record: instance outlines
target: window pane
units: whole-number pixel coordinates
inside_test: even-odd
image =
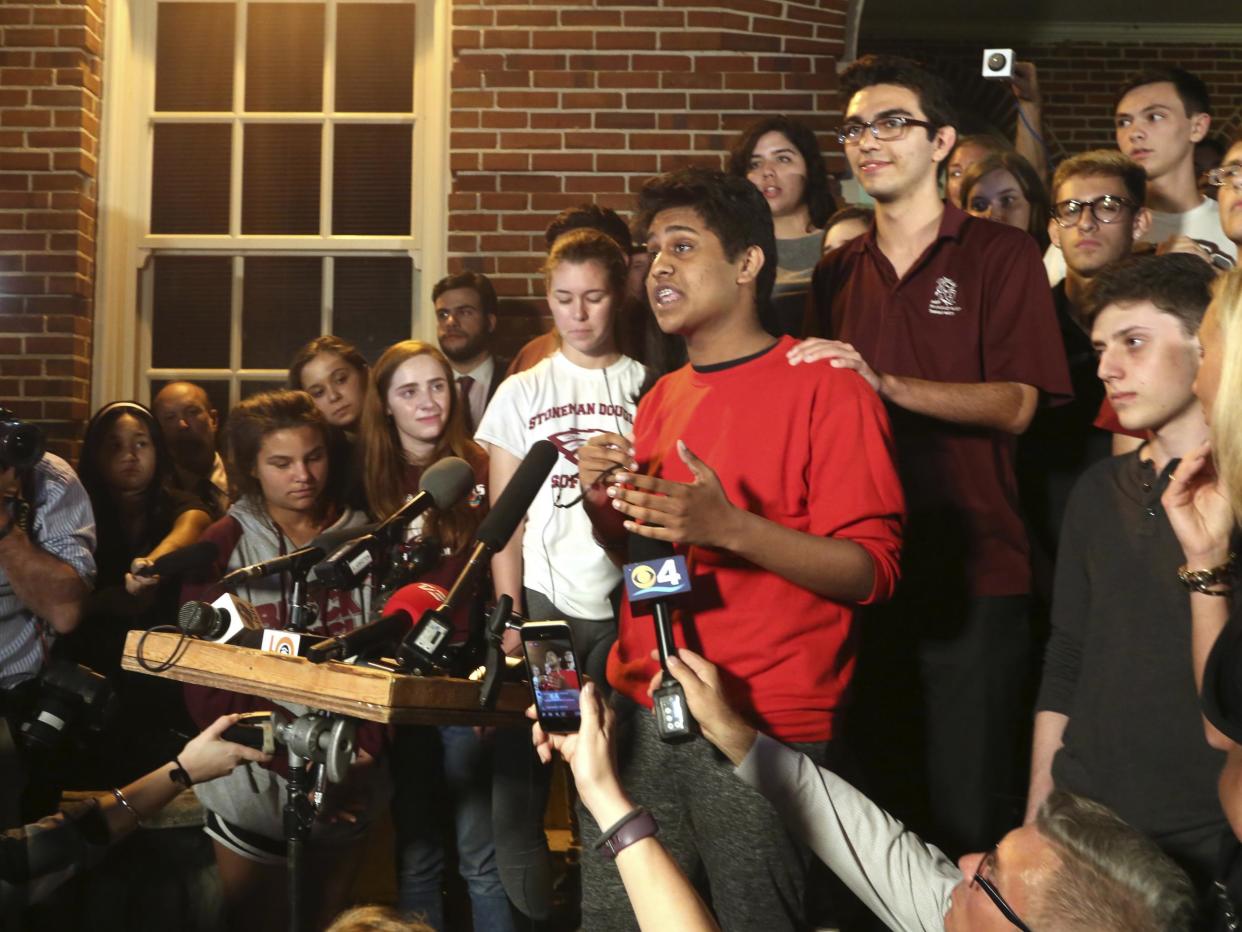
[[[285,368],[297,348],[319,334],[322,282],[322,259],[315,257],[254,257],[245,259],[244,272],[242,330],[242,368]]]
[[[284,389],[288,387],[286,383],[282,381],[241,380],[239,385],[240,391],[240,401],[260,393],[268,391]]]
[[[338,5],[337,33],[336,110],[361,112],[412,112],[414,49],[414,5],[354,4]]]
[[[410,235],[410,217],[412,128],[408,125],[362,125],[337,125],[335,133],[335,156],[333,170],[333,212],[332,233],[337,234],[376,235]]]
[[[248,5],[246,48],[246,79],[245,106],[248,111],[320,111],[322,107],[324,44],[324,4],[291,4],[259,3]]]
[[[223,234],[228,232],[229,213],[231,127],[227,125],[157,124],[154,128],[152,179],[151,228],[152,234],[171,233]]]
[[[218,3],[160,3],[158,10],[158,26],[155,89],[155,110],[160,111],[232,111],[234,32],[234,5]]]
[[[154,297],[152,339],[152,367],[157,368],[227,368],[229,364],[232,259],[228,257],[203,257],[159,256],[154,261]]]
[[[356,257],[335,259],[333,333],[357,346],[364,356],[373,363],[387,346],[411,336],[412,259],[407,258]]]
[[[319,230],[319,189],[321,129],[319,125],[251,124],[244,127],[242,234],[317,234]]]

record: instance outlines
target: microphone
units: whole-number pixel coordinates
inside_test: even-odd
[[[141,577],[162,576],[177,576],[209,567],[219,556],[219,548],[215,542],[207,540],[200,541],[167,553],[136,571],[133,575]]]
[[[419,484],[420,491],[370,531],[355,537],[340,546],[314,568],[313,573],[317,581],[332,589],[354,589],[373,566],[385,536],[393,526],[402,526],[432,506],[441,511],[450,509],[463,499],[474,485],[474,472],[467,462],[457,457],[448,457],[436,462],[424,472]]]
[[[450,618],[455,605],[472,588],[476,576],[484,567],[487,558],[506,546],[556,463],[559,453],[551,441],[541,440],[533,445],[518,467],[493,508],[480,524],[475,536],[476,543],[467,564],[457,578],[442,605],[426,612],[402,642],[399,659],[406,670],[420,664],[433,667],[443,666],[442,650],[452,629]]]
[[[316,564],[325,554],[325,548],[312,544],[287,554],[237,569],[228,573],[218,582],[222,588],[229,588],[246,581],[288,571],[296,575]]]
[[[386,645],[395,645],[426,612],[438,609],[446,600],[447,594],[443,588],[433,584],[420,582],[410,584],[396,591],[388,600],[385,607],[387,615],[344,634],[324,640],[310,648],[304,655],[313,663],[356,656]]]
[[[219,643],[225,643],[237,646],[259,648],[263,639],[264,627],[257,612],[251,604],[230,594],[224,594],[211,603],[191,601],[182,605],[178,614],[178,627],[189,636]]]
[[[226,574],[217,584],[223,588],[230,588],[248,580],[291,571],[295,576],[304,573],[323,558],[328,549],[335,547],[343,540],[374,528],[374,524],[328,531],[318,536],[307,546],[286,554],[234,570]]]
[[[686,700],[683,686],[668,671],[668,657],[676,652],[669,595],[689,590],[688,572],[684,564],[684,558],[677,557],[671,543],[631,533],[628,542],[627,564],[623,571],[631,606],[639,601],[650,600],[654,619],[658,654],[662,670],[661,685],[652,692],[657,731],[661,740],[671,743],[684,742],[694,737],[698,730]]]

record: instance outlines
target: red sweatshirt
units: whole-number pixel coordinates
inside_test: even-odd
[[[893,462],[888,418],[878,395],[854,372],[819,363],[790,366],[785,355],[795,342],[787,336],[765,354],[706,372],[687,366],[661,379],[640,404],[635,423],[637,457],[642,472],[683,483],[694,479],[675,449],[678,438],[718,475],[727,498],[735,505],[800,532],[852,540],[872,557],[876,582],[865,603],[889,598],[897,584],[904,500]],[[726,551],[678,546],[687,558],[693,590],[675,600],[676,641],[701,653],[738,687],[733,692],[759,728],[785,742],[823,741],[833,737],[855,663],[854,605],[821,597]],[[650,706],[646,688],[659,666],[649,657],[656,644],[651,618],[633,614],[627,599],[622,606],[619,637],[609,657],[608,682],[635,701]]]

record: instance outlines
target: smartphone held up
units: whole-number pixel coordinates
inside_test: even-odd
[[[522,644],[539,723],[545,733],[561,733],[578,732],[580,725],[581,669],[574,651],[569,625],[562,621],[542,621],[523,623],[521,630]]]

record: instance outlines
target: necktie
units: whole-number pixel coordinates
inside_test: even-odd
[[[470,392],[475,380],[472,376],[463,376],[458,378],[459,394],[463,409],[463,415],[468,435],[473,436],[475,428],[474,418],[470,403]]]

